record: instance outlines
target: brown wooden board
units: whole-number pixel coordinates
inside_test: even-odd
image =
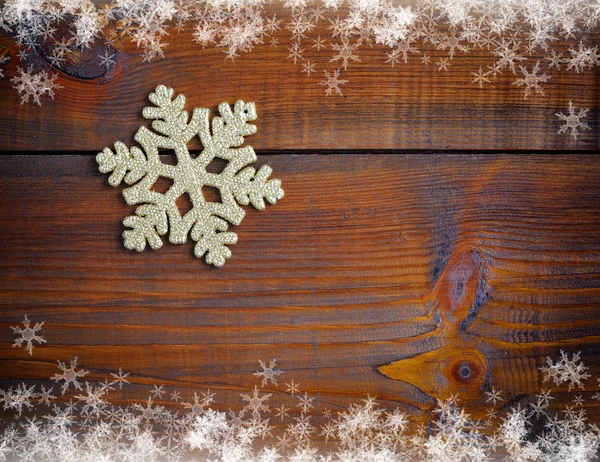
[[[293,379],[318,398],[315,413],[370,394],[397,404],[419,417],[456,385],[451,376],[439,383],[419,361],[430,351],[440,362],[471,364],[472,382],[479,385],[464,395],[464,404],[477,417],[488,405],[482,392],[492,386],[505,391],[513,404],[544,386],[539,370],[548,355],[581,350],[592,374],[600,375],[600,311],[600,165],[594,155],[403,155],[271,155],[259,155],[258,164],[269,163],[287,193],[280,202],[260,212],[247,207],[247,218],[236,229],[240,241],[232,247],[233,257],[219,270],[194,257],[191,243],[138,253],[123,249],[121,220],[133,211],[98,170],[93,156],[4,156],[0,161],[0,202],[2,234],[0,249],[0,365],[2,384],[25,380],[44,385],[57,370],[56,360],[69,361],[76,355],[91,380],[100,380],[123,367],[133,385],[119,398],[124,402],[144,400],[152,383],[165,384],[183,390],[186,396],[207,388],[219,394],[218,405],[225,409],[237,406],[231,396],[250,391],[260,380],[251,374],[258,369],[258,361],[275,358],[284,372],[280,387],[266,386],[278,400],[287,397],[283,383]],[[32,356],[23,348],[10,348],[15,336],[8,327],[17,325],[26,313],[32,321],[46,321],[43,332],[48,344],[36,346]],[[404,373],[399,381],[379,370],[384,365],[397,364]],[[556,387],[556,406],[571,399],[565,387]],[[469,362],[480,353],[485,358],[482,371]],[[587,400],[590,422],[598,419],[592,399]],[[586,398],[599,389],[594,380],[584,391]],[[453,317],[467,321],[453,327]]]

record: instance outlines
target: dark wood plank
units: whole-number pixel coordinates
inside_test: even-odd
[[[99,380],[123,367],[135,387],[120,397],[123,401],[144,399],[151,383],[163,383],[190,392],[208,388],[223,396],[220,406],[235,407],[227,398],[254,387],[258,360],[276,358],[287,379],[302,383],[302,389],[318,395],[318,411],[370,394],[391,401],[419,417],[449,390],[442,382],[428,386],[409,373],[395,381],[381,366],[404,361],[405,371],[430,351],[441,364],[448,352],[475,351],[484,358],[485,375],[477,390],[463,393],[464,403],[476,417],[486,406],[481,390],[494,386],[516,400],[543,387],[539,369],[546,355],[582,350],[593,375],[600,375],[600,200],[600,165],[594,155],[343,155],[317,156],[261,155],[258,162],[271,164],[287,195],[277,204],[261,212],[252,209],[236,231],[240,241],[232,247],[233,257],[219,270],[193,257],[191,244],[138,253],[123,249],[121,219],[133,211],[97,171],[93,156],[4,156],[0,165],[0,205],[3,234],[0,249],[0,364],[2,384],[25,379],[43,383],[57,371],[56,360],[66,361],[78,356],[90,379]],[[34,321],[46,321],[43,333],[49,344],[36,347],[32,357],[24,349],[12,348],[13,335],[8,327],[18,324],[25,313]],[[453,328],[452,321],[468,315],[467,325]],[[284,387],[268,387],[268,391],[285,397]],[[594,380],[586,389],[589,394],[598,388]],[[560,393],[555,405],[570,398]],[[598,417],[591,407],[590,419]]]
[[[523,88],[512,85],[522,74],[506,71],[481,89],[473,80],[473,73],[492,65],[497,58],[490,50],[475,50],[456,54],[447,72],[436,70],[434,63],[449,53],[428,45],[421,49],[432,57],[432,63],[425,67],[417,54],[410,55],[407,63],[385,64],[388,49],[379,45],[361,47],[358,52],[361,62],[353,62],[340,77],[350,81],[343,88],[344,96],[326,96],[323,88],[324,70],[333,72],[340,64],[329,62],[333,53],[331,49],[319,52],[310,48],[313,38],[330,36],[329,21],[321,21],[305,40],[306,56],[317,64],[318,73],[307,77],[288,57],[291,44],[289,31],[283,30],[274,34],[279,43],[275,48],[266,43],[234,61],[224,59],[223,48],[203,48],[193,42],[193,30],[171,34],[165,58],[147,64],[134,44],[124,44],[115,53],[116,65],[91,78],[85,66],[100,67],[96,59],[58,72],[60,89],[55,100],[44,98],[41,108],[34,104],[22,105],[10,82],[18,67],[17,48],[9,37],[1,39],[0,44],[12,59],[3,67],[6,78],[0,80],[0,150],[42,150],[97,151],[119,139],[130,142],[142,120],[141,111],[148,103],[147,96],[159,83],[173,87],[188,97],[188,107],[208,107],[214,110],[221,101],[233,103],[239,99],[257,102],[258,134],[250,139],[256,149],[445,149],[506,150],[598,149],[597,109],[599,105],[596,68],[578,74],[572,71],[548,69],[545,54],[533,52],[524,63],[530,71],[538,60],[551,79],[543,85],[545,95],[533,94],[525,99]],[[566,113],[570,99],[580,108],[592,108],[585,120],[592,130],[582,131],[577,142],[569,134],[556,134],[562,122],[555,116],[556,111]],[[557,48],[568,54],[568,48],[578,43],[553,43]],[[46,69],[46,61],[40,56],[37,60]],[[277,11],[285,25],[286,13]],[[103,45],[99,43],[96,50],[103,52]],[[590,42],[598,42],[596,33]]]

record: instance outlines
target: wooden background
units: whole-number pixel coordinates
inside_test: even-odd
[[[325,97],[320,76],[306,77],[288,58],[283,35],[280,48],[263,45],[233,62],[223,60],[222,50],[193,47],[190,36],[172,40],[165,59],[146,65],[133,47],[117,51],[117,65],[105,71],[92,58],[60,73],[57,100],[43,99],[43,106],[21,104],[8,79],[16,73],[16,57],[5,65],[6,78],[0,80],[0,227],[0,387],[23,381],[50,385],[49,377],[58,372],[56,360],[69,361],[76,355],[91,380],[101,380],[122,368],[133,383],[119,394],[121,403],[143,402],[154,383],[182,391],[184,398],[211,388],[221,409],[242,407],[238,394],[248,392],[261,381],[252,375],[261,360],[275,359],[283,372],[279,387],[267,386],[275,400],[287,398],[284,383],[294,379],[301,389],[317,396],[315,414],[326,408],[339,409],[370,394],[425,421],[438,398],[457,392],[474,417],[484,416],[486,389],[502,389],[512,405],[545,387],[538,369],[549,355],[580,350],[595,377],[600,375],[600,165],[594,152],[598,147],[598,76],[596,72],[556,76],[545,85],[545,96],[525,99],[508,75],[480,90],[469,73],[494,59],[485,53],[456,56],[447,73],[424,68],[418,59],[393,67],[383,64],[384,48],[362,48],[362,62],[351,66],[343,97]],[[188,109],[239,100],[256,101],[258,133],[246,140],[258,151],[258,165],[269,164],[285,190],[285,198],[261,213],[248,207],[231,260],[218,270],[193,257],[191,243],[138,254],[122,248],[122,219],[133,211],[97,169],[94,154],[119,139],[131,143],[149,94],[160,83],[188,96]],[[9,327],[17,325],[26,313],[32,321],[46,321],[43,332],[48,344],[36,347],[31,357],[24,348],[10,348],[15,337]],[[578,107],[593,108],[586,120],[593,128],[574,138],[556,133],[561,122],[553,115],[576,99]],[[592,397],[600,388],[594,379],[584,391],[591,423],[600,419]],[[555,387],[557,407],[573,399],[564,387]],[[0,44],[14,58],[15,45],[5,36]]]

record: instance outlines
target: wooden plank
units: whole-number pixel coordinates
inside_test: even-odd
[[[4,67],[5,78],[0,80],[0,150],[27,150],[97,151],[119,139],[130,142],[142,121],[141,111],[148,103],[148,95],[159,83],[171,86],[188,97],[188,107],[208,107],[214,110],[221,101],[233,103],[239,99],[257,102],[258,134],[250,139],[255,149],[350,149],[513,150],[598,149],[597,107],[599,107],[596,69],[586,70],[579,74],[572,71],[548,69],[545,55],[535,51],[523,62],[529,71],[539,60],[551,79],[543,85],[545,95],[533,94],[525,99],[523,88],[512,84],[521,76],[506,71],[481,88],[473,80],[473,73],[492,65],[498,57],[488,50],[471,50],[467,53],[457,53],[447,71],[438,71],[434,64],[449,53],[428,45],[421,49],[433,59],[424,67],[418,54],[411,54],[407,63],[385,64],[387,48],[378,45],[361,47],[357,52],[361,62],[352,62],[346,72],[342,68],[340,77],[349,80],[343,88],[344,96],[324,96],[323,71],[334,72],[340,63],[330,63],[332,49],[319,52],[310,48],[313,38],[330,36],[329,21],[321,21],[306,39],[305,57],[315,63],[319,72],[307,77],[288,57],[291,44],[289,30],[274,33],[279,45],[272,48],[267,42],[235,60],[224,60],[223,49],[201,47],[194,43],[192,30],[172,34],[165,59],[145,64],[135,44],[127,44],[115,51],[116,65],[107,70],[100,65],[95,53],[105,51],[100,41],[87,60],[64,67],[57,81],[62,86],[55,100],[45,98],[41,107],[34,104],[20,105],[20,99],[9,80],[17,73],[17,49],[10,37],[1,39],[0,44],[11,58]],[[593,108],[585,120],[592,128],[582,132],[577,142],[568,134],[557,134],[562,122],[554,114],[566,111],[571,100],[580,108]],[[42,56],[32,56],[30,61],[44,70],[48,65]],[[554,44],[566,52],[571,44]],[[598,42],[596,33],[591,42]]]
[[[480,390],[495,386],[516,402],[544,386],[538,369],[547,355],[581,350],[594,376],[600,374],[600,252],[600,167],[594,155],[344,155],[312,156],[269,155],[258,158],[272,166],[287,194],[279,203],[261,212],[252,209],[237,230],[239,242],[232,247],[233,256],[222,269],[214,269],[193,256],[190,244],[137,253],[122,248],[122,219],[133,211],[97,171],[93,156],[4,156],[0,165],[0,207],[3,233],[0,260],[0,385],[23,379],[45,384],[56,371],[56,360],[67,361],[77,356],[92,380],[100,380],[123,367],[134,387],[120,395],[123,402],[144,399],[152,383],[177,387],[189,395],[208,387],[221,395],[220,407],[236,407],[235,395],[253,388],[259,359],[276,358],[287,379],[302,383],[302,389],[318,395],[316,412],[371,394],[394,403],[419,417],[454,385],[420,381],[410,372],[415,363],[433,354],[439,363],[475,359],[454,354],[468,350],[484,357],[485,375],[476,377],[479,391],[463,392],[464,403],[475,416],[482,415],[487,404]],[[36,347],[31,357],[24,348],[10,348],[14,338],[9,326],[17,325],[26,313],[32,321],[46,321],[43,334],[49,343]],[[395,381],[382,366],[402,362],[406,375]],[[275,400],[287,397],[284,386],[267,386]],[[554,406],[571,399],[567,393],[558,393]],[[468,319],[465,325],[452,327],[453,317]],[[586,395],[599,389],[594,379],[586,389]],[[593,406],[588,410],[591,422],[600,417]]]

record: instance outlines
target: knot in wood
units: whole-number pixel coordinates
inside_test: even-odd
[[[35,48],[40,57],[57,69],[66,74],[77,79],[90,80],[102,77],[115,68],[117,59],[117,50],[101,35],[85,46],[78,46],[69,39],[70,31],[63,25],[57,31],[53,41],[40,41]]]
[[[451,346],[447,346],[412,357],[400,360],[380,367],[379,371],[386,376],[395,380],[402,380],[415,386],[436,399],[444,400],[458,394],[461,400],[466,402],[479,399],[482,393],[482,389],[488,374],[488,366],[484,355],[476,349]]]
[[[434,288],[432,296],[441,322],[441,328],[445,334],[453,336],[458,332],[460,326],[466,319],[473,308],[482,276],[481,260],[478,253],[473,250],[465,250],[452,256],[438,280]]]
[[[452,369],[452,375],[453,379],[457,382],[468,384],[481,375],[481,371],[478,365],[469,360],[463,360],[454,365]]]

